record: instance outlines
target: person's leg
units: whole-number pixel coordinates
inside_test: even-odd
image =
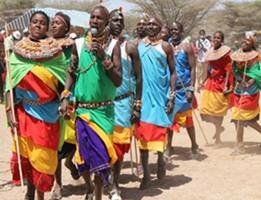
[[[42,192],[38,190],[37,191],[37,200],[44,200],[44,192]]]
[[[163,154],[162,152],[158,152],[158,155],[157,166],[158,164],[157,168],[158,166],[157,174],[157,178],[159,179],[163,179],[165,177],[166,173],[166,165]]]
[[[222,143],[221,138],[220,136],[223,131],[224,131],[224,127],[222,127],[223,117],[218,118],[216,117],[215,116],[214,120],[212,120],[215,127],[215,136],[214,134],[213,139],[215,139],[215,144],[220,144]]]
[[[249,126],[254,129],[259,133],[261,133],[261,125],[256,121],[254,122],[249,122],[248,125]]]
[[[140,185],[140,189],[142,190],[148,188],[148,186],[150,178],[150,173],[148,164],[149,156],[149,151],[147,150],[140,150],[140,154],[141,162],[143,169],[143,177]]]
[[[120,175],[121,170],[122,162],[121,160],[118,160],[113,167],[113,183],[112,190],[118,190],[119,186],[119,183],[118,183]]]
[[[71,175],[74,180],[76,180],[80,178],[80,176],[77,169],[75,165],[72,161],[75,153],[75,149],[73,149],[68,155],[66,158],[64,165],[70,170]]]
[[[198,146],[196,142],[196,137],[194,124],[193,126],[186,128],[191,141],[191,149],[193,154],[199,153],[196,151],[198,150]]]
[[[97,175],[95,175],[95,180],[94,178],[95,186],[95,200],[102,200],[103,184],[101,177]]]
[[[242,122],[238,121],[236,123],[235,121],[235,126],[237,134],[235,148],[233,152],[232,151],[232,155],[236,155],[241,154],[245,152],[243,140],[244,132],[244,126]]]
[[[90,173],[87,171],[83,173],[82,176],[85,181],[86,185],[86,193],[85,200],[93,200],[94,196],[93,194],[94,192],[94,186],[91,179]]]
[[[34,200],[35,198],[35,186],[29,182],[28,182],[26,195],[25,196],[25,200]]]
[[[58,163],[57,168],[55,174],[55,183],[52,195],[50,200],[54,200],[61,199],[62,197],[62,175],[61,160],[58,160]]]
[[[172,145],[173,131],[170,129],[168,129],[167,140],[167,144],[166,149],[164,155],[165,153],[165,156],[169,158],[171,156],[173,149]]]

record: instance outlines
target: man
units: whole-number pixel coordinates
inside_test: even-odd
[[[177,127],[181,126],[186,128],[191,141],[191,150],[193,154],[197,153],[198,146],[196,142],[195,129],[193,122],[192,113],[192,103],[194,96],[195,74],[195,59],[192,47],[187,40],[188,39],[182,40],[183,26],[180,22],[174,22],[172,30],[172,44],[174,52],[176,70],[177,74],[176,89],[176,96],[175,107],[173,112],[174,120],[173,125],[169,134],[166,155],[170,155],[173,130],[178,129]]]
[[[137,24],[136,29],[135,31],[137,36],[135,40],[134,41],[134,42],[137,46],[141,40],[147,36],[147,18],[142,18]]]
[[[132,123],[138,121],[140,117],[142,85],[141,66],[140,62],[139,55],[136,45],[131,42],[127,41],[121,34],[124,28],[124,17],[121,9],[117,9],[110,12],[110,22],[109,24],[111,33],[114,38],[118,40],[121,46],[122,79],[123,79],[121,86],[117,88],[116,93],[116,97],[114,103],[115,117],[113,139],[115,149],[118,156],[118,161],[114,164],[113,179],[113,186],[112,190],[110,194],[112,200],[117,199],[121,199],[118,188],[118,182],[120,174],[121,166],[125,153],[129,151],[131,141],[132,131]],[[135,93],[135,101],[133,98],[134,91]]]
[[[205,61],[205,55],[208,49],[210,49],[211,45],[211,43],[206,37],[206,33],[204,29],[203,29],[199,31],[199,38],[196,42],[196,46],[198,50],[198,55],[197,59],[198,63],[197,70],[197,78],[198,90],[199,92],[200,88],[202,85],[206,76],[205,72],[206,72],[205,68],[206,66],[204,65]]]
[[[171,123],[167,113],[172,112],[175,94],[175,82],[176,76],[173,55],[173,51],[171,45],[164,41],[162,41],[160,33],[161,32],[162,24],[160,20],[154,17],[149,20],[147,28],[148,36],[141,41],[138,47],[142,65],[143,83],[141,118],[139,123],[137,123],[136,130],[136,137],[138,139],[141,157],[141,161],[143,169],[143,178],[139,189],[146,189],[149,185],[150,176],[148,164],[149,155],[149,151],[158,151],[158,168],[157,175],[158,179],[162,179],[165,175],[166,171],[165,166],[165,162],[163,158],[163,152],[165,148],[165,145],[167,130]],[[168,92],[170,87],[170,92]]]
[[[76,120],[77,146],[76,159],[78,166],[79,173],[83,176],[87,184],[87,190],[86,199],[92,199],[95,193],[95,200],[102,200],[102,191],[103,185],[108,185],[111,167],[117,160],[117,156],[109,136],[113,133],[114,117],[113,102],[116,92],[116,88],[121,85],[122,79],[120,49],[120,44],[112,39],[110,43],[106,30],[109,20],[109,12],[104,6],[96,6],[91,12],[89,24],[90,28],[85,37],[76,40],[77,49],[73,48],[73,65],[69,71],[65,88],[61,96],[62,100],[61,111],[64,115],[66,113],[70,91],[74,83],[74,95],[76,99]],[[90,176],[92,172],[96,175],[94,180],[95,187],[93,187]]]

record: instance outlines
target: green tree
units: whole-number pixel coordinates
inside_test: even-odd
[[[128,1],[137,5],[139,9],[138,8],[137,12],[142,13],[146,13],[152,16],[156,16],[162,19],[162,21],[169,25],[170,25],[175,21],[179,21],[184,25],[184,29],[185,35],[189,35],[193,28],[194,28],[200,23],[209,12],[216,4],[219,0],[142,0],[144,1],[136,0],[128,0]]]

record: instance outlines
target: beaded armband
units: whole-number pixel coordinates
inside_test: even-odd
[[[63,92],[61,94],[60,102],[61,101],[63,101],[65,99],[69,99],[69,98],[71,94],[71,92],[67,89],[63,90]]]

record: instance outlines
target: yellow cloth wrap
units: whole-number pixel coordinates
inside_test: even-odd
[[[110,165],[112,166],[118,159],[117,155],[112,142],[112,135],[107,135],[99,126],[94,123],[90,121],[90,119],[89,115],[81,115],[80,118],[84,120],[88,125],[88,126],[94,130],[103,142],[105,145],[110,158]],[[78,145],[77,146],[75,156],[75,160],[78,165],[83,164],[83,161],[80,156]]]
[[[166,140],[165,142],[163,141],[152,141],[148,142],[146,141],[138,140],[138,145],[140,149],[144,150],[155,151],[164,152],[164,150],[166,146]]]
[[[50,72],[45,68],[39,65],[36,65],[36,66],[32,68],[31,72],[35,75],[47,85],[55,92],[57,93],[58,83],[58,81],[56,77]]]
[[[129,128],[119,126],[115,126],[114,129],[113,136],[112,134],[113,139],[113,143],[120,144],[130,144],[133,131],[133,127]]]
[[[212,116],[220,117],[225,116],[229,107],[229,96],[225,96],[221,93],[204,90],[202,94],[201,100],[200,111],[201,114],[204,114]]]
[[[33,143],[30,138],[28,138],[18,137],[20,152],[21,156],[22,156],[28,159],[33,167],[34,168],[38,171],[42,173],[50,175],[54,175],[57,167],[58,159],[57,155],[58,153],[57,151],[47,148],[42,147],[34,144]],[[13,144],[12,149],[13,152],[16,152],[15,140],[13,140]]]
[[[254,110],[247,110],[241,109],[237,107],[233,107],[232,110],[232,120],[236,120],[247,121],[255,118],[260,112],[260,108],[258,107]]]
[[[70,143],[72,144],[76,144],[75,122],[76,117],[72,115],[70,120],[66,120],[64,121],[65,125],[64,130],[64,142]]]
[[[181,127],[186,127],[187,116],[188,117],[192,117],[192,109],[191,109],[189,110],[188,110],[184,112],[178,112],[175,117],[175,122],[179,124]]]

